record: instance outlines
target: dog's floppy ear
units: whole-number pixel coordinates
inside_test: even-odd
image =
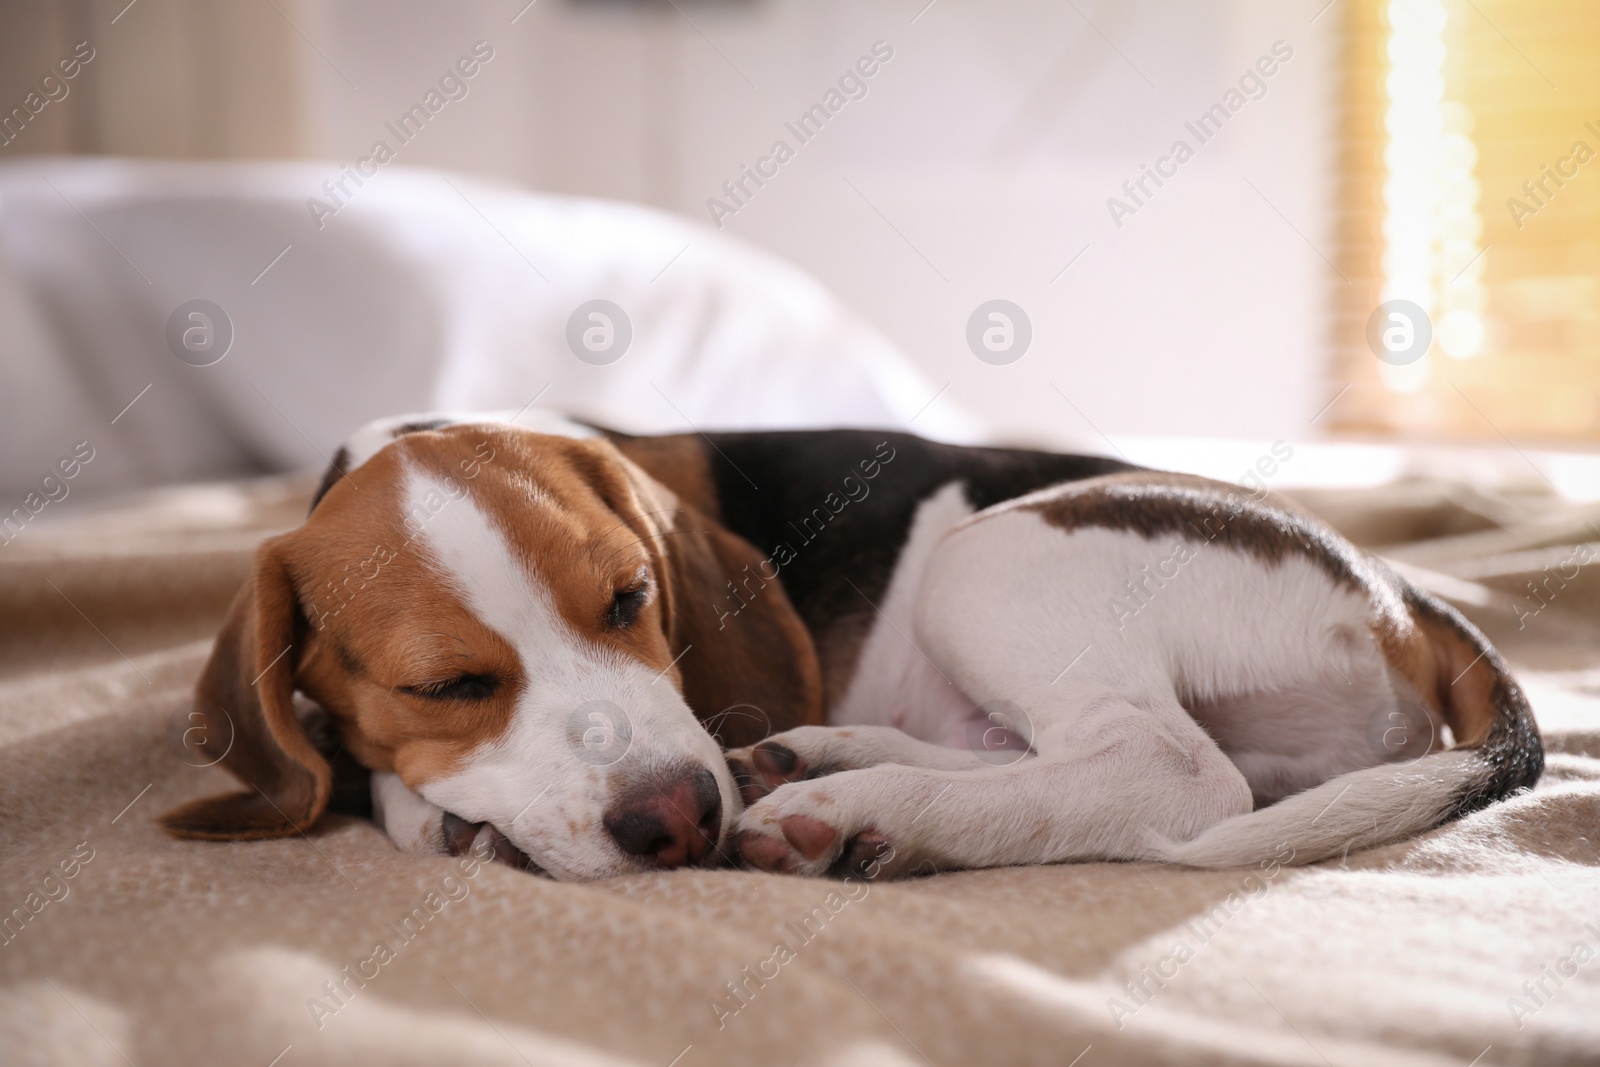
[[[674,608],[670,637],[681,674],[685,699],[720,743],[729,748],[751,745],[772,733],[823,722],[820,666],[810,634],[775,577],[763,578],[762,568],[771,564],[751,545],[692,508],[682,507],[673,513],[674,522],[665,541]],[[745,601],[729,590],[734,581],[738,586]]]
[[[665,629],[687,704],[723,747],[742,747],[789,728],[822,723],[822,690],[819,662],[809,633],[777,580],[755,577],[768,562],[753,546],[683,501],[608,442],[581,442],[609,461],[584,473],[649,551],[659,583]],[[730,583],[738,580],[753,598],[747,603],[730,594]]]
[[[162,816],[161,823],[177,837],[222,840],[281,837],[309,829],[325,811],[331,787],[331,767],[313,745],[297,717],[292,702],[296,664],[307,625],[299,606],[286,559],[286,538],[267,540],[257,551],[253,575],[237,595],[196,688],[195,712],[203,717],[207,742],[228,746],[222,764],[250,788],[244,791],[192,801]]]

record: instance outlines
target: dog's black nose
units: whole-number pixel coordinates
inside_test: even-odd
[[[699,862],[717,843],[721,829],[721,799],[715,776],[703,766],[684,768],[627,784],[622,797],[607,810],[603,822],[610,835],[625,852],[650,860],[662,867],[671,868]]]

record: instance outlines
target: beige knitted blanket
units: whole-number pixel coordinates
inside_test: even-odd
[[[1489,500],[1443,482],[1301,495],[1309,504],[1464,608],[1506,651],[1532,697],[1549,749],[1548,771],[1538,790],[1413,841],[1310,868],[1223,872],[1102,864],[955,873],[901,883],[853,885],[733,871],[679,871],[576,886],[453,859],[401,855],[371,823],[336,815],[304,839],[238,844],[179,842],[162,835],[153,817],[178,803],[231,785],[180,746],[190,688],[259,537],[300,521],[308,484],[286,479],[167,491],[66,524],[35,524],[0,551],[0,1060],[6,1063],[299,1065],[306,1064],[1003,1064],[1536,1064],[1600,1062],[1600,552],[1599,514],[1543,498]]]

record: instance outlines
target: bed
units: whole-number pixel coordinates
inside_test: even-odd
[[[259,539],[301,521],[315,471],[153,489],[31,527],[0,549],[0,1042],[6,1063],[462,1064],[1052,1064],[1579,1064],[1600,1056],[1600,508],[1561,487],[1596,484],[1590,458],[1493,456],[1514,473],[1497,482],[1482,454],[1306,446],[1293,495],[1466,611],[1502,647],[1529,692],[1548,745],[1547,773],[1536,790],[1409,841],[1312,867],[1203,872],[1141,864],[1091,864],[951,873],[896,883],[847,885],[734,870],[684,870],[571,886],[500,867],[400,854],[371,822],[333,814],[308,835],[279,841],[219,844],[171,840],[153,820],[175,804],[232,786],[208,754],[225,740],[193,736],[189,692]],[[1226,474],[1238,463],[1195,442],[1126,442],[1136,460]],[[229,437],[298,461],[289,432],[256,428]],[[913,407],[885,403],[883,418],[905,421]]]
[[[1600,877],[1600,628],[1588,509],[1537,499],[1491,523],[1462,486],[1439,482],[1303,494],[1353,535],[1387,528],[1402,514],[1412,539],[1384,551],[1447,590],[1505,649],[1531,694],[1550,753],[1539,789],[1413,840],[1305,869],[1204,872],[1123,863],[952,873],[900,883],[854,886],[736,871],[682,871],[566,886],[496,866],[465,874],[453,859],[404,856],[368,821],[336,815],[303,839],[211,845],[168,839],[152,821],[159,811],[230,784],[185,738],[190,688],[259,537],[299,522],[312,484],[302,475],[161,490],[16,542],[0,558],[0,877],[13,918],[0,951],[0,1034],[9,1062],[285,1062],[697,1064],[722,1063],[1105,1063],[1594,1063],[1600,1005]],[[1550,582],[1535,616],[1524,582]],[[393,959],[372,964],[379,942]]]

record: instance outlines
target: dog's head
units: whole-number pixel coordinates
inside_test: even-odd
[[[483,422],[400,435],[327,490],[302,528],[263,543],[197,687],[196,706],[213,737],[234,737],[225,764],[250,790],[191,802],[162,819],[179,836],[219,839],[283,836],[307,829],[324,813],[331,786],[330,766],[307,737],[291,701],[297,688],[331,713],[347,749],[368,768],[395,772],[410,789],[462,819],[492,824],[541,867],[559,878],[592,878],[652,867],[708,862],[728,837],[740,801],[718,745],[747,745],[768,732],[820,720],[820,681],[810,638],[776,582],[735,618],[726,616],[727,582],[762,555],[668,489],[674,473],[656,464],[657,480],[602,438],[573,439]]]

